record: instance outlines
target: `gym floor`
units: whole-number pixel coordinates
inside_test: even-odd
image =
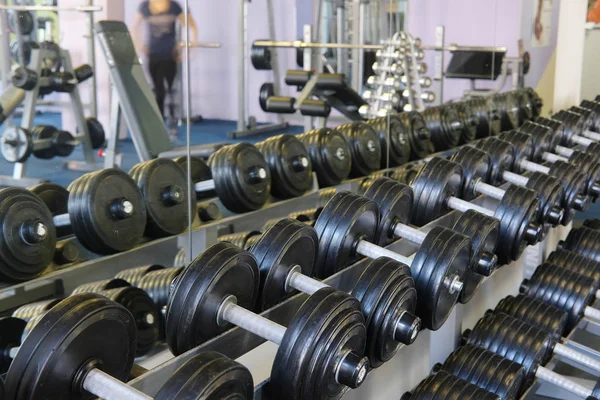
[[[83,153],[78,147],[69,158],[57,158],[50,160],[40,160],[32,156],[28,162],[27,171],[27,177],[44,179],[66,187],[83,173],[64,169],[65,160],[83,160]],[[228,133],[236,130],[237,125],[236,121],[212,120],[204,120],[191,126],[191,144],[196,145],[223,142],[239,142],[244,141],[254,143],[267,139],[272,133],[254,136],[239,140],[226,138]],[[139,162],[133,143],[130,138],[120,141],[119,146],[120,151],[123,155],[123,161],[122,168],[128,172],[133,166]],[[60,113],[45,113],[36,115],[34,125],[46,124],[61,128],[62,124]],[[576,220],[584,220],[590,218],[600,218],[600,202],[596,205],[592,205],[587,213],[577,213]],[[13,164],[7,162],[0,158],[0,175],[6,175],[11,176],[13,171]],[[184,146],[185,142],[186,128],[183,126],[178,129],[177,141],[174,145],[175,147]],[[291,126],[285,133],[299,134],[303,132],[303,126]],[[14,118],[14,124],[20,124],[19,118]]]

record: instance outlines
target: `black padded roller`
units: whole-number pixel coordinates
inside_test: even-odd
[[[328,117],[331,111],[331,106],[323,100],[307,99],[300,103],[299,109],[302,115],[306,116],[321,117]]]
[[[302,87],[309,81],[312,75],[312,71],[294,70],[287,70],[285,77],[285,82],[287,85],[294,86]]]
[[[266,111],[268,112],[286,114],[292,114],[296,111],[295,107],[295,103],[296,99],[292,97],[272,96],[267,99],[266,106]]]

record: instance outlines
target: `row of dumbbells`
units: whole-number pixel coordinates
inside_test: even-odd
[[[511,399],[518,398],[536,379],[550,383],[576,396],[587,399],[600,397],[600,385],[597,378],[600,373],[600,360],[586,355],[596,353],[598,349],[588,349],[587,354],[577,351],[587,349],[582,345],[564,337],[583,319],[600,320],[600,311],[592,307],[599,295],[600,264],[578,247],[578,238],[592,232],[586,228],[573,230],[561,245],[562,249],[552,252],[544,263],[537,268],[531,278],[523,281],[519,296],[507,296],[492,310],[488,311],[472,330],[465,331],[463,335],[463,345],[450,355],[444,364],[435,365],[432,376],[425,379],[412,393],[417,398],[431,392],[438,398],[442,395],[436,387],[454,387],[458,390],[471,387],[472,393],[478,393],[471,385],[489,391],[498,397],[471,397]],[[544,367],[553,355],[570,360],[595,381],[595,385],[591,387],[582,382],[577,382]],[[588,238],[588,245],[600,246],[597,234],[595,238]]]

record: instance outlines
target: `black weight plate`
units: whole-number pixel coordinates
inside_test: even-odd
[[[584,100],[580,102],[580,107],[592,111],[593,116],[592,123],[590,127],[591,130],[596,132],[600,131],[600,102]]]
[[[521,294],[515,296],[507,296],[499,302],[494,311],[505,313],[546,331],[559,338],[565,333],[568,314],[558,308],[532,297]]]
[[[262,235],[262,231],[245,231],[247,232],[242,232],[231,234],[219,236],[218,239],[219,242],[227,242],[232,244],[240,248],[247,250],[249,249],[248,242],[253,237]]]
[[[559,243],[559,248],[577,253],[582,256],[593,260],[600,263],[600,231],[584,227],[579,227],[570,231],[566,239]]]
[[[260,272],[260,292],[257,306],[260,311],[265,310],[291,296],[294,292],[290,293],[285,290],[286,280],[291,269],[298,266],[302,274],[312,277],[319,243],[317,234],[313,228],[301,222],[287,218],[281,220],[265,232],[251,248],[251,252],[255,256]]]
[[[524,377],[524,370],[520,365],[487,350],[470,345],[460,347],[449,355],[441,368],[442,370],[450,373],[475,385],[498,395],[501,399],[510,400],[514,400],[518,399],[522,388]]]
[[[466,236],[443,227],[434,227],[428,234],[418,250],[411,265],[411,272],[416,284],[419,301],[417,305],[417,314],[423,322],[424,326],[431,330],[436,330],[441,327],[452,311],[460,295],[460,291],[451,292],[449,285],[455,277],[464,283],[464,278],[470,263],[472,241]]]
[[[167,307],[166,324],[166,340],[173,355],[179,355],[214,337],[230,328],[230,324],[219,325],[217,321],[217,313],[222,302],[229,296],[235,296],[240,307],[253,310],[255,306],[259,288],[259,271],[255,258],[249,253],[228,243],[219,243],[212,246],[193,260],[191,264],[183,271],[173,283]]]
[[[70,192],[68,206],[73,231],[80,242],[91,251],[101,254],[110,254],[130,249],[141,241],[146,224],[146,207],[141,193],[133,179],[123,172],[117,169],[106,169],[87,175],[87,179],[81,181],[74,191]],[[120,219],[114,217],[109,207],[116,202],[125,200],[129,201],[133,207],[132,215],[128,218]]]
[[[524,159],[529,160],[533,159],[535,144],[534,138],[530,135],[520,132],[517,130],[512,130],[501,133],[498,137],[499,139],[510,143],[514,146],[515,150],[515,161],[522,160]]]
[[[267,47],[257,46],[253,44],[251,47],[250,54],[251,62],[253,66],[256,70],[271,70],[272,68],[271,62],[272,58],[271,49]]]
[[[422,115],[416,111],[401,113],[397,115],[408,128],[409,132],[409,140],[411,152],[411,160],[417,160],[425,158],[428,155],[434,152],[434,147],[431,141],[431,134]]]
[[[557,145],[561,144],[563,140],[566,135],[565,130],[565,125],[562,121],[552,118],[537,117],[534,122],[541,125],[546,127],[552,130],[552,135],[554,138],[554,142]]]
[[[386,246],[397,239],[394,231],[396,224],[409,224],[410,220],[414,195],[411,187],[387,178],[379,178],[372,181],[363,196],[376,202],[379,207],[380,218],[374,243],[382,246]]]
[[[367,264],[354,287],[351,294],[360,302],[367,328],[367,349],[366,354],[371,362],[371,367],[376,368],[388,361],[395,355],[401,345],[395,338],[396,330],[396,325],[403,314],[415,312],[417,301],[417,294],[414,281],[407,266],[385,257],[381,257]],[[417,326],[413,331],[412,344],[419,330]],[[414,323],[420,324],[418,320]]]
[[[169,293],[171,285],[176,277],[182,272],[183,267],[173,267],[147,273],[141,278],[137,286],[147,292],[159,309],[162,309],[168,302]]]
[[[52,138],[53,145],[57,156],[62,157],[67,157],[71,155],[75,147],[73,143],[75,139],[68,131],[58,130]]]
[[[583,226],[593,229],[598,230],[600,230],[600,219],[596,218],[594,219],[588,219],[583,222]]]
[[[209,162],[215,183],[215,189],[219,198],[225,207],[233,212],[239,213],[257,210],[265,204],[269,196],[271,184],[271,177],[268,164],[258,149],[249,143],[238,143],[221,148],[210,156]]]
[[[398,166],[405,164],[410,158],[410,141],[409,137],[410,133],[408,128],[397,115],[390,115],[386,117],[368,120],[367,123],[377,132],[379,139],[382,153],[381,162],[381,168],[386,168]]]
[[[310,131],[297,137],[305,146],[309,152],[314,170],[316,172],[320,188],[337,185],[349,176],[352,164],[351,151],[343,135],[335,129],[322,128]]]
[[[598,197],[598,186],[600,183],[600,163],[595,160],[596,156],[593,155],[587,152],[583,152],[578,150],[574,150],[573,154],[569,157],[568,161],[586,173],[588,177],[587,194],[593,199],[594,203]]]
[[[350,177],[359,177],[369,175],[370,173],[380,169],[382,156],[382,151],[379,139],[377,133],[370,125],[363,122],[354,122],[349,124],[343,125],[336,128],[344,137],[351,151],[352,163]]]
[[[486,183],[491,181],[492,163],[489,153],[470,146],[462,146],[449,160],[461,165],[463,171],[462,194],[461,198],[465,200],[469,201],[479,196],[474,190],[476,183],[480,181]]]
[[[439,371],[438,373],[430,375],[421,382],[407,399],[410,400],[461,400],[465,399],[474,400],[500,400],[500,397],[492,393],[478,387],[445,371]],[[401,400],[406,399],[403,396]]]
[[[193,183],[196,183],[212,179],[212,175],[210,167],[200,158],[192,156],[190,164],[191,170],[191,179]],[[197,200],[201,200],[216,197],[216,192],[213,190],[203,192],[197,192],[196,195]],[[180,165],[184,172],[187,177],[187,156],[181,156],[173,160]]]
[[[494,99],[499,111],[501,124],[501,131],[505,131],[513,129],[520,126],[520,114],[521,112],[519,103],[512,92],[507,92],[494,95]]]
[[[19,188],[6,188],[0,190],[0,220],[2,235],[0,235],[0,279],[7,281],[25,281],[37,277],[51,263],[54,254],[56,243],[56,234],[52,220],[52,215],[41,199],[28,190]],[[39,242],[30,244],[22,238],[22,228],[25,224],[29,225],[37,222],[43,223],[47,230],[47,236]]]
[[[35,157],[42,159],[51,159],[57,156],[57,150],[51,141],[50,147],[40,149],[35,149],[35,141],[40,140],[48,141],[48,140],[52,141],[53,137],[58,130],[55,127],[47,125],[36,125],[31,131],[31,135],[34,142],[34,148],[33,153]]]
[[[26,161],[29,158],[33,151],[33,144],[31,134],[26,130],[19,127],[6,127],[3,133],[0,142],[0,150],[4,159],[10,163],[18,163]]]
[[[526,87],[528,88],[523,89],[528,96],[530,97],[530,101],[532,105],[532,117],[534,118],[538,117],[541,113],[543,105],[543,101],[536,91],[532,88],[530,87]]]
[[[131,286],[129,282],[119,278],[113,278],[109,279],[91,282],[77,286],[73,291],[72,294],[87,293],[91,292],[96,293],[107,290]]]
[[[474,143],[473,145],[480,150],[487,152],[490,156],[491,162],[491,167],[490,178],[488,183],[494,186],[499,186],[503,184],[504,180],[501,174],[505,171],[512,171],[515,163],[516,150],[515,146],[508,142],[495,138],[488,138]]]
[[[521,126],[525,122],[533,119],[534,115],[534,109],[533,111],[534,106],[532,102],[531,98],[528,93],[526,93],[522,90],[516,90],[512,92],[517,101],[519,105],[519,119],[518,126]]]
[[[589,199],[586,195],[587,185],[586,175],[578,168],[571,164],[561,161],[557,161],[550,164],[546,164],[550,169],[548,174],[554,176],[562,183],[564,194],[563,202],[564,214],[562,224],[566,226],[571,222],[574,217],[575,211],[586,211],[589,207]]]
[[[115,279],[121,279],[127,282],[132,286],[138,286],[142,278],[147,274],[154,271],[164,270],[166,268],[164,266],[155,264],[143,266],[127,269],[120,272],[115,275]]]
[[[147,224],[144,233],[147,237],[156,238],[179,234],[187,229],[189,225],[188,206],[187,202],[191,201],[192,217],[196,215],[196,201],[188,196],[186,175],[181,167],[175,161],[160,158],[140,163],[130,171],[130,175],[136,183],[143,196],[147,213]]]
[[[305,399],[340,399],[348,388],[336,382],[337,363],[349,351],[360,357],[364,354],[367,333],[359,302],[347,294],[331,288],[325,288],[316,292],[304,302],[287,328],[274,360],[271,375],[271,398],[296,400]],[[359,379],[365,380],[367,366],[365,365]]]
[[[514,260],[518,259],[527,245],[537,243],[541,234],[541,230],[536,218],[540,207],[540,203],[536,193],[530,189],[519,187],[511,184],[506,190],[505,194],[496,209],[494,215],[500,222],[500,238],[496,254],[502,264],[507,264]],[[531,237],[527,232],[531,229],[538,229],[537,237]]]
[[[80,374],[79,383],[76,377],[81,368],[87,365],[101,365],[102,371],[118,380],[126,381],[135,357],[136,337],[135,322],[132,315],[123,307],[99,295],[93,294],[80,294],[63,300],[44,315],[22,344],[8,372],[6,379],[7,398],[16,399],[49,399],[94,398],[89,394],[82,396],[83,389]]]
[[[544,174],[537,172],[529,174],[526,187],[537,193],[540,201],[540,205],[538,219],[540,221],[547,222],[551,225],[556,225],[562,221],[554,221],[554,219],[559,212],[564,212],[561,205],[564,194],[560,181],[551,175]]]
[[[12,312],[12,317],[21,319],[27,321],[44,314],[62,299],[53,299],[51,300],[45,300],[32,303],[29,303],[18,308]]]
[[[452,107],[441,105],[442,106],[429,107],[422,113],[427,125],[427,127],[431,135],[431,140],[434,146],[436,152],[444,151],[456,147],[459,143],[465,128],[461,118]]]
[[[497,135],[500,130],[499,122],[500,124],[499,116],[497,109],[491,97],[485,98],[486,97],[481,97],[465,101],[465,105],[473,112],[476,117],[477,124],[476,127],[476,138],[483,138]]]
[[[600,263],[591,259],[582,256],[576,253],[566,250],[555,250],[550,254],[546,260],[546,262],[568,269],[589,277],[597,281],[600,279]]]
[[[272,137],[263,142],[255,144],[256,146],[263,155],[269,167],[272,179],[271,192],[273,196],[284,199],[300,196],[312,187],[312,165],[308,151],[301,141],[292,135],[285,134]]]
[[[363,197],[344,191],[338,193],[327,203],[316,222],[315,226],[319,239],[319,249],[314,274],[318,278],[325,278],[353,263],[357,258],[355,247],[359,239],[372,242],[378,226],[379,214],[377,203]]]
[[[136,357],[141,357],[147,354],[153,349],[158,337],[161,316],[156,305],[144,290],[134,287],[129,286],[120,288],[101,291],[98,293],[116,302],[124,307],[133,315],[137,329],[137,336]]]
[[[580,115],[585,121],[584,126],[584,130],[590,130],[595,131],[595,121],[596,117],[594,111],[576,106],[572,106],[567,110]]]
[[[267,105],[267,99],[275,95],[274,88],[274,84],[271,82],[266,82],[261,85],[259,92],[259,103],[261,108],[264,112],[268,112]]]
[[[0,353],[0,374],[3,374],[7,372],[13,359],[9,355],[9,350],[12,348],[19,347],[21,344],[22,336],[27,322],[21,318],[13,317],[4,317],[0,319],[0,349],[3,349]]]
[[[11,32],[16,34],[29,35],[31,34],[34,28],[34,19],[32,14],[30,11],[10,10],[8,16],[8,26]]]
[[[64,214],[68,214],[68,200],[69,194],[68,190],[61,186],[51,183],[42,183],[28,189],[33,193],[37,195],[47,206],[53,216]],[[56,232],[58,237],[63,237],[72,234],[71,226],[65,226],[63,227],[57,227]]]
[[[449,210],[446,205],[447,200],[451,197],[460,197],[463,178],[463,173],[462,168],[459,164],[437,157],[435,157],[422,168],[414,179],[412,185],[414,196],[412,215],[413,223],[418,226],[422,226],[448,212]]]
[[[476,139],[478,124],[478,117],[476,113],[469,107],[466,101],[460,101],[462,102],[452,103],[448,105],[448,106],[453,108],[459,118],[462,122],[463,128],[459,142],[459,144],[466,144],[471,142]]]
[[[484,279],[484,275],[477,272],[482,272],[479,266],[491,273],[495,269],[492,265],[497,265],[497,258],[494,254],[496,249],[500,232],[500,222],[495,218],[490,217],[473,210],[468,210],[459,217],[453,228],[453,230],[470,238],[472,243],[471,256],[471,262],[465,276],[463,288],[459,298],[460,303],[465,304],[470,301]]]
[[[552,119],[562,122],[564,127],[564,131],[563,135],[561,139],[561,145],[569,147],[577,146],[577,143],[573,142],[573,136],[580,135],[583,131],[585,123],[585,119],[579,115],[565,110],[562,110],[552,116]]]
[[[560,138],[555,136],[552,129],[544,125],[530,121],[528,121],[515,131],[518,132],[530,135],[534,142],[533,147],[533,152],[530,158],[531,161],[538,162],[542,160],[542,156],[544,152],[553,152],[555,148],[560,142]]]
[[[209,351],[204,351],[188,360],[176,370],[162,387],[154,398],[156,400],[219,400],[224,399],[253,400],[254,386],[252,376],[249,370],[242,365],[217,352]]]

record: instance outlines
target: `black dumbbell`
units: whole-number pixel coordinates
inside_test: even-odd
[[[600,262],[600,231],[586,227],[580,227],[571,230],[566,238],[558,243],[558,248],[561,249],[571,251],[580,255],[598,262]]]
[[[589,277],[595,280],[600,280],[600,263],[592,259],[587,258],[571,251],[558,249],[550,253],[546,259],[546,262],[568,269]]]
[[[593,390],[579,384],[542,366],[547,357],[548,350],[555,341],[551,335],[541,329],[528,324],[518,319],[503,313],[488,313],[478,321],[472,331],[468,330],[463,333],[463,339],[467,344],[477,346],[493,352],[523,366],[527,386],[535,378],[546,381],[582,397],[586,398],[590,396],[597,397],[600,392],[600,385]],[[563,354],[571,354],[572,350],[567,348]]]
[[[361,186],[364,196],[378,203],[380,217],[378,229],[374,243],[384,247],[401,237],[419,245],[427,240],[427,234],[408,225],[412,209],[413,195],[412,189],[408,186],[388,178],[366,179]],[[470,238],[472,244],[471,261],[463,282],[464,283],[459,300],[463,304],[470,300],[482,281],[484,276],[490,276],[495,270],[497,266],[497,257],[494,253],[499,233],[499,222],[495,219],[476,212],[469,212],[462,215],[454,225],[453,230]]]
[[[492,96],[495,103],[498,108],[500,119],[501,131],[505,131],[513,129],[519,126],[523,123],[523,112],[517,96],[512,92],[506,92],[502,93],[499,93]]]
[[[423,116],[419,113],[415,111],[411,111],[398,114],[398,116],[401,120],[409,129],[409,140],[411,152],[410,160],[419,160],[434,152],[434,146],[431,140],[431,135]]]
[[[405,164],[410,158],[410,133],[409,129],[397,115],[388,115],[390,116],[368,120],[367,122],[377,133],[379,140],[382,154],[380,168],[384,169]]]
[[[500,397],[492,393],[478,387],[445,371],[441,371],[430,375],[421,382],[412,392],[406,393],[402,396],[400,400],[440,400],[449,398],[452,399],[489,400],[499,400]]]
[[[462,190],[463,172],[461,165],[439,157],[433,157],[420,171],[411,185],[415,195],[413,206],[412,219],[415,224],[421,226],[452,210],[463,212],[474,210],[488,216],[496,218],[500,221],[500,234],[496,253],[501,263],[505,264],[519,258],[526,245],[537,243],[542,233],[542,226],[536,222],[536,213],[539,207],[539,201],[535,192],[516,186],[510,186],[495,210],[466,201],[460,198]]]
[[[354,122],[339,126],[335,129],[342,134],[346,141],[350,150],[351,160],[352,158],[351,166],[350,177],[362,177],[380,169],[382,160],[382,149],[377,132],[368,124],[364,122]]]
[[[372,367],[376,368],[392,358],[399,348],[399,343],[412,344],[417,337],[421,324],[419,318],[413,314],[417,303],[417,293],[408,267],[387,258],[379,258],[366,266],[350,294],[359,300],[367,323],[367,355]],[[260,271],[261,281],[258,302],[258,311],[265,310],[291,296],[297,291],[311,295],[323,288],[331,287],[312,277],[318,244],[317,233],[313,228],[295,220],[282,219],[263,234],[248,250],[256,257]]]
[[[350,175],[352,163],[351,150],[343,135],[335,129],[322,128],[307,132],[297,137],[305,146],[309,153],[312,162],[313,168],[317,176],[320,187],[334,186],[340,183]]]
[[[272,137],[262,142],[256,144],[256,148],[262,153],[269,167],[271,175],[271,194],[277,198],[286,199],[300,196],[313,186],[312,163],[308,151],[301,141],[294,136],[285,134]]]
[[[437,373],[444,371],[499,396],[502,400],[513,400],[518,399],[521,393],[525,375],[524,370],[522,366],[510,360],[485,349],[471,345],[460,346],[448,356],[443,364],[438,363],[434,365],[432,372]]]
[[[582,100],[578,108],[576,109],[580,109],[589,110],[592,114],[589,119],[587,128],[594,132],[600,132],[600,102],[596,101]]]
[[[480,97],[466,101],[467,106],[474,112],[477,117],[477,121],[476,138],[483,138],[491,136],[495,136],[501,132],[501,123],[500,114],[497,105],[496,105],[492,96],[487,96],[485,97]]]
[[[47,312],[30,331],[22,343],[18,342],[10,351],[15,357],[6,376],[6,393],[9,398],[29,397],[34,398],[46,397],[50,393],[58,398],[84,399],[92,395],[107,399],[153,400],[152,398],[124,383],[128,378],[135,358],[136,340],[136,330],[134,316],[122,306],[100,295],[87,293],[70,297],[60,302]],[[180,396],[197,396],[199,392],[209,396],[227,395],[242,399],[251,398],[253,387],[251,375],[244,367],[215,352],[198,354],[180,367],[166,383],[154,399],[159,400],[173,399],[174,390]],[[201,380],[197,379],[198,373],[203,375]]]
[[[475,144],[476,147],[488,153],[492,160],[492,169],[491,182],[500,182],[504,181],[519,185],[525,183],[522,173],[535,173],[553,176],[561,183],[563,191],[562,203],[563,209],[563,218],[561,223],[565,225],[571,221],[574,215],[574,210],[583,211],[589,207],[589,199],[586,195],[588,178],[574,165],[560,161],[548,166],[537,164],[522,158],[517,157],[525,147],[516,147],[511,143],[495,138],[490,138]],[[547,196],[557,196],[554,192],[548,192]],[[512,175],[509,170],[514,171]]]
[[[452,156],[451,161],[455,162],[461,165],[463,169],[463,177],[462,198],[466,200],[471,200],[480,195],[485,195],[498,200],[502,201],[508,190],[496,187],[498,181],[491,178],[492,166],[493,164],[490,155],[486,152],[470,146],[464,146]],[[560,184],[556,181],[551,183],[556,184],[552,187],[540,186],[537,181],[540,178],[537,176],[533,179],[524,177],[526,181],[524,185],[518,185],[534,191],[538,196],[537,221],[543,224],[548,223],[552,225],[557,225],[563,220],[563,211],[559,204],[561,192]],[[528,184],[535,189],[527,188]],[[550,183],[545,179],[544,183]]]
[[[121,271],[115,275],[115,279],[124,280],[132,286],[138,287],[139,284],[145,275],[151,272],[164,270],[166,267],[156,264],[152,264],[150,265],[142,266],[128,269]]]
[[[577,145],[587,145],[588,143],[587,139],[594,141],[600,140],[600,134],[586,129],[587,121],[584,115],[568,110],[562,110],[552,116],[553,119],[561,122],[564,126],[563,134],[561,138],[561,144],[567,147],[573,147]]]
[[[234,324],[279,345],[271,373],[271,392],[275,398],[287,398],[291,399],[340,397],[350,387],[355,388],[361,385],[368,371],[368,361],[364,355],[367,332],[359,301],[346,294],[326,287],[312,294],[299,309],[287,329],[282,326],[251,311],[255,307],[259,286],[259,271],[255,258],[249,253],[228,243],[219,243],[209,248],[192,262],[175,281],[170,294],[166,322],[167,342],[173,354],[178,355],[220,334]]]
[[[463,135],[466,128],[462,119],[456,112],[454,108],[446,105],[437,106],[426,108],[422,113],[431,136],[431,140],[434,146],[435,151],[438,152],[450,149],[456,147],[459,143]]]
[[[376,202],[349,192],[340,192],[334,196],[324,208],[315,225],[319,238],[319,248],[315,270],[315,277],[324,278],[350,265],[361,255],[375,260],[380,257],[387,257],[409,266],[416,285],[419,301],[417,305],[417,313],[426,327],[432,330],[439,329],[452,310],[462,290],[464,277],[470,264],[471,240],[463,235],[443,227],[435,227],[427,234],[416,253],[410,257],[406,257],[375,244],[376,234],[379,230],[379,209]]]

